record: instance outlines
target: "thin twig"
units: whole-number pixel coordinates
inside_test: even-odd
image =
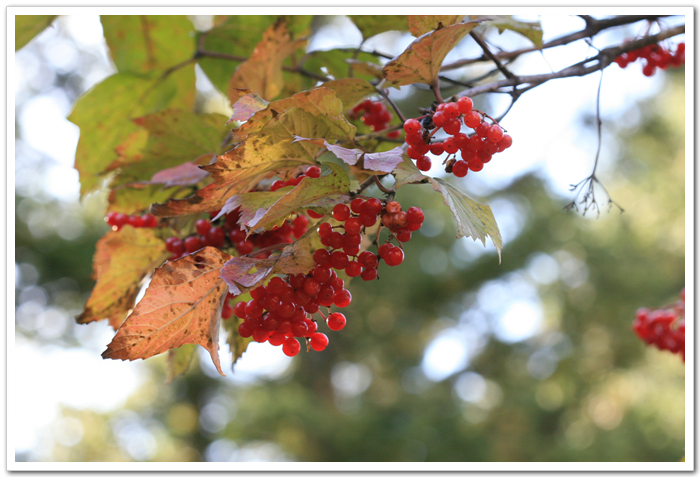
[[[513,78],[516,76],[508,70],[501,62],[490,50],[488,46],[480,36],[473,30],[469,34],[482,49],[485,55],[494,62],[499,71],[500,71],[508,78]]]
[[[388,102],[401,121],[402,125],[406,121],[405,117],[399,108],[384,90],[374,85],[375,90],[384,98],[384,100]]]

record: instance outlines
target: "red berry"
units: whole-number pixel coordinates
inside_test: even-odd
[[[348,290],[344,289],[335,293],[333,297],[333,302],[337,307],[342,308],[347,307],[351,303],[352,297],[351,293]],[[357,262],[352,262],[355,263]]]
[[[409,224],[414,223],[421,224],[424,220],[425,217],[423,211],[419,207],[410,207],[407,211],[407,219]]]
[[[466,176],[468,172],[469,168],[468,163],[462,160],[456,161],[452,168],[452,172],[456,177],[460,177],[461,178]]]
[[[300,350],[300,345],[297,340],[293,338],[288,338],[282,345],[282,349],[285,355],[292,357],[298,354]]]
[[[317,295],[319,291],[321,286],[319,282],[312,278],[307,278],[304,283],[303,289],[306,294],[312,297]]]
[[[257,300],[261,300],[266,296],[267,292],[266,287],[264,286],[260,286],[250,291],[250,294],[253,299]]]
[[[497,152],[501,152],[508,148],[512,145],[512,139],[510,135],[504,134],[502,138],[498,143],[498,148]]]
[[[366,269],[362,272],[361,276],[364,281],[370,281],[374,279],[376,279],[378,273],[376,268],[369,268],[367,269]]]
[[[431,159],[426,156],[421,156],[416,162],[416,167],[421,171],[425,172],[430,170],[432,166]]]
[[[395,201],[388,201],[386,205],[386,211],[391,214],[395,214],[401,211],[401,206],[399,202]]]
[[[478,159],[471,160],[468,162],[468,166],[471,171],[477,172],[483,169],[483,163],[480,159],[476,158]]]
[[[311,335],[310,340],[310,345],[312,349],[319,352],[324,350],[327,346],[329,342],[328,337],[323,333],[318,333],[318,332]]]
[[[327,322],[328,328],[334,331],[338,331],[345,327],[346,323],[346,317],[341,313],[333,313],[328,316]]]
[[[334,268],[338,270],[345,269],[349,262],[347,254],[339,251],[336,251],[331,254],[330,259],[330,265]]]
[[[419,146],[423,144],[424,142],[422,136],[419,134],[408,134],[405,139],[406,143],[412,146]]]
[[[196,221],[195,226],[198,234],[201,235],[207,235],[212,226],[211,222],[205,219],[200,219]]]
[[[383,257],[388,266],[397,266],[402,263],[404,258],[404,254],[401,248],[397,247],[393,247],[392,249],[387,252],[385,257]]]
[[[140,216],[129,216],[128,219],[128,224],[135,228],[138,228],[143,227],[143,221]]]
[[[127,224],[129,220],[129,216],[123,213],[118,213],[114,215],[113,221],[113,225],[117,226],[119,228]]]
[[[472,110],[473,106],[473,102],[471,98],[466,96],[458,99],[457,103],[459,110],[460,113],[464,115],[468,114]]]
[[[350,216],[350,209],[347,205],[343,204],[336,204],[334,207],[332,212],[334,219],[343,222],[347,220]]]
[[[494,124],[490,128],[487,135],[487,139],[491,142],[494,143],[498,143],[503,137],[503,131],[499,125]]]
[[[478,127],[481,122],[481,118],[480,114],[476,111],[472,110],[472,111],[464,116],[464,121],[465,125],[473,129],[477,127]]]
[[[364,251],[359,255],[358,259],[361,264],[366,268],[376,268],[378,264],[378,260],[377,256],[373,253],[369,251]]]
[[[157,227],[158,223],[156,217],[149,213],[147,213],[143,215],[142,214],[141,218],[143,222],[143,227],[153,228]]]
[[[452,154],[456,153],[459,149],[458,145],[457,144],[454,140],[454,138],[450,137],[445,140],[443,144],[444,148],[444,151],[448,153],[448,154]]]
[[[450,119],[456,119],[460,114],[460,112],[459,107],[457,103],[451,102],[452,103],[447,103],[444,108],[443,113]]]
[[[333,232],[328,239],[328,240],[330,244],[333,249],[339,249],[343,247],[345,243],[344,242],[344,235],[339,232]]]
[[[322,217],[325,215],[323,214],[317,213],[312,210],[307,210],[307,215],[308,213],[309,217],[317,219]]]
[[[235,316],[241,319],[245,319],[246,317],[246,307],[247,303],[245,302],[238,302],[234,307],[234,312]]]
[[[187,252],[191,253],[202,248],[202,244],[198,236],[194,235],[193,236],[187,237],[184,241],[184,245]]]
[[[285,186],[285,185],[284,181],[278,180],[272,183],[270,187],[270,191],[275,191]]]
[[[422,128],[420,123],[418,120],[411,118],[413,119],[409,119],[404,123],[403,128],[407,135],[412,134],[420,134]]]
[[[248,323],[249,322],[242,322],[238,327],[238,334],[243,338],[248,338],[252,336],[253,332],[253,330]]]
[[[371,214],[378,215],[381,211],[383,207],[382,203],[379,199],[373,198],[367,199],[367,201],[362,212],[365,212]]]
[[[446,121],[443,127],[443,129],[446,133],[450,135],[454,135],[459,133],[461,128],[461,124],[459,120],[455,118],[456,119],[450,119]]]
[[[353,261],[349,263],[345,269],[346,274],[350,277],[355,277],[359,276],[362,272],[362,266],[359,262]]]
[[[223,306],[222,311],[222,318],[225,320],[229,319],[232,316],[233,312],[233,307],[227,303],[226,302]]]
[[[320,177],[321,171],[320,167],[315,166],[311,166],[306,170],[305,175],[308,177],[312,178],[316,178]]]
[[[443,143],[434,143],[430,145],[430,152],[434,155],[438,156],[442,155],[444,151],[444,147]]]
[[[438,128],[442,128],[448,120],[449,119],[443,112],[438,110],[438,111],[434,113],[433,118],[433,122],[437,129]]]
[[[367,211],[363,211],[358,217],[360,221],[362,226],[366,227],[370,227],[374,225],[376,223],[377,219],[377,214],[371,213],[365,212]],[[347,229],[347,221],[346,223],[346,231]]]
[[[349,217],[345,222],[344,226],[346,234],[360,234],[362,225],[360,218],[356,217]]]
[[[350,207],[353,213],[359,214],[362,210],[365,203],[364,199],[360,198],[356,198],[351,201]]]

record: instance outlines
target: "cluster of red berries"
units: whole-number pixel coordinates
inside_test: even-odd
[[[628,53],[624,53],[613,60],[622,68],[626,68],[627,65],[639,59],[645,59],[645,64],[642,71],[644,75],[648,77],[653,75],[657,68],[665,70],[670,66],[679,67],[685,64],[685,42],[677,44],[676,51],[672,53],[671,51],[658,44],[650,45],[641,48]]]
[[[158,226],[158,222],[155,216],[149,213],[141,215],[128,215],[123,213],[109,212],[105,218],[105,221],[115,230],[120,230],[125,225],[130,225],[135,228],[154,228]]]
[[[406,141],[409,145],[407,155],[416,161],[417,168],[422,171],[427,171],[432,167],[431,159],[425,155],[429,152],[437,156],[447,153],[447,157],[443,162],[446,172],[451,173],[458,177],[465,177],[470,170],[475,172],[483,169],[485,163],[491,161],[493,154],[503,151],[512,145],[512,138],[504,132],[500,125],[488,123],[484,113],[473,109],[473,101],[468,97],[460,97],[457,102],[442,103],[437,106],[435,111],[424,116],[422,121],[410,119],[405,122],[403,127],[406,134]],[[441,129],[450,136],[442,142],[431,143],[432,137]],[[475,131],[471,136],[461,132],[462,123]],[[460,152],[461,159],[457,160],[457,152]]]
[[[294,178],[284,181],[279,180],[275,181],[271,184],[270,191],[275,191],[281,188],[289,186],[295,186],[299,184],[304,177],[319,178],[321,173],[321,169],[317,166],[311,166],[306,170],[304,174]]]
[[[633,329],[639,338],[649,345],[654,345],[661,350],[667,350],[673,353],[680,354],[684,362],[685,360],[685,295],[684,288],[681,292],[681,300],[673,306],[669,308],[655,310],[651,311],[645,308],[641,308],[636,311],[636,315],[633,325]]]
[[[172,253],[171,260],[184,256],[206,246],[212,246],[220,249],[230,247],[234,247],[240,255],[249,254],[256,250],[284,243],[293,243],[292,235],[296,238],[301,237],[308,229],[309,219],[303,215],[298,215],[292,220],[287,220],[283,224],[261,234],[253,234],[246,238],[246,232],[240,229],[237,223],[240,217],[240,211],[237,209],[225,215],[221,226],[213,226],[210,220],[200,219],[195,223],[196,233],[183,239],[176,236],[169,237],[166,241],[166,250]],[[268,252],[260,253],[260,258],[267,258]],[[212,217],[217,215],[219,211],[209,212]]]
[[[306,338],[308,346],[317,351],[323,351],[327,346],[329,341],[326,334],[318,332],[318,323],[308,315],[318,313],[325,321],[329,329],[338,331],[345,327],[346,319],[342,313],[329,313],[327,318],[318,310],[322,306],[329,308],[333,305],[342,308],[350,304],[352,297],[349,291],[344,288],[344,281],[328,267],[317,265],[309,274],[288,275],[285,280],[278,276],[273,277],[266,286],[261,286],[251,291],[252,300],[237,303],[232,309],[227,302],[221,315],[225,320],[233,314],[244,321],[238,327],[238,334],[244,338],[252,337],[256,342],[263,343],[267,341],[274,346],[282,345],[283,352],[289,356],[295,356],[300,350],[300,345],[296,338]]]
[[[386,107],[382,101],[364,100],[353,108],[349,115],[350,119],[356,119],[360,117],[360,114],[364,112],[362,116],[362,121],[367,125],[371,127],[373,131],[381,131],[387,128],[392,118],[392,114]],[[398,138],[400,134],[399,131],[393,131],[387,134],[387,137],[392,138]]]
[[[319,226],[318,233],[322,244],[330,249],[319,249],[314,252],[314,261],[321,266],[329,266],[338,270],[344,270],[349,277],[361,276],[363,280],[368,281],[377,278],[379,259],[383,259],[389,266],[396,266],[403,262],[404,254],[402,249],[388,242],[379,247],[378,252],[379,256],[369,251],[360,252],[361,234],[363,227],[372,227],[381,215],[383,225],[387,227],[399,242],[410,241],[411,232],[420,229],[425,216],[420,208],[412,207],[407,211],[402,211],[399,203],[395,201],[388,201],[385,206],[379,199],[373,198],[368,199],[356,198],[351,202],[350,207],[344,204],[337,204],[332,211],[333,218],[343,224],[335,227],[326,222]],[[334,231],[334,228],[342,228],[344,232]]]

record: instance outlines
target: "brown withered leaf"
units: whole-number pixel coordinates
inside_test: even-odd
[[[264,32],[262,39],[255,48],[251,56],[237,67],[229,83],[228,90],[232,104],[237,98],[236,89],[248,89],[256,92],[263,98],[270,100],[279,95],[283,88],[284,82],[282,68],[284,60],[291,54],[306,44],[306,40],[293,40],[285,20],[281,18]]]
[[[232,257],[213,247],[205,247],[197,252],[173,261],[169,261],[156,270],[152,280],[143,298],[118,330],[114,338],[102,355],[103,359],[115,359],[128,360],[145,359],[186,344],[198,344],[207,349],[217,370],[222,374],[218,353],[218,340],[222,305],[229,286],[218,276],[223,266]]]
[[[94,276],[96,283],[82,313],[76,318],[77,322],[83,324],[104,319],[108,319],[111,326],[116,329],[122,324],[128,312],[133,306],[143,280],[157,266],[168,257],[164,242],[157,237],[151,229],[124,226],[120,231],[108,233],[98,241],[93,263]]]

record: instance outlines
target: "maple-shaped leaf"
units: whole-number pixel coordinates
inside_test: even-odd
[[[281,18],[264,32],[262,39],[255,48],[251,56],[237,67],[229,83],[229,98],[236,100],[238,95],[233,91],[238,88],[245,88],[256,92],[263,98],[270,100],[278,96],[282,90],[284,83],[282,72],[283,61],[290,55],[306,44],[305,40],[293,40],[285,19]]]
[[[499,15],[484,23],[490,26],[494,26],[498,28],[499,34],[506,30],[509,30],[517,33],[529,39],[537,48],[541,48],[543,44],[543,33],[540,21],[523,21],[514,19],[512,16],[501,16]]]
[[[358,28],[365,39],[369,38],[380,33],[393,30],[405,31],[408,27],[406,15],[349,15],[349,17]]]
[[[478,23],[472,22],[450,25],[423,35],[410,44],[406,50],[385,65],[383,69],[384,76],[387,81],[386,86],[398,86],[419,83],[434,85],[440,68],[445,57]]]
[[[318,88],[311,91],[303,92],[281,101],[272,102],[267,108],[255,114],[237,130],[242,142],[225,154],[218,156],[216,163],[202,168],[212,175],[213,182],[186,200],[169,201],[165,204],[154,204],[151,211],[157,216],[175,216],[221,209],[227,199],[236,194],[251,190],[264,176],[294,168],[306,164],[314,164],[319,147],[311,144],[294,143],[295,135],[306,137],[323,137],[333,140],[353,140],[356,129],[342,114],[342,104],[333,91],[325,88]],[[280,114],[272,107],[286,107]]]
[[[105,40],[108,46],[113,61],[119,71],[137,74],[147,73],[156,70],[164,71],[173,66],[192,58],[196,48],[194,39],[191,34],[194,30],[194,26],[187,16],[181,15],[102,15],[100,19],[103,29]]]
[[[133,308],[135,299],[141,287],[143,279],[168,257],[163,241],[157,237],[151,229],[124,226],[120,231],[106,233],[97,243],[93,264],[94,276],[96,283],[82,313],[75,319],[79,323],[87,323],[108,318],[111,325],[116,329],[121,325],[129,310]]]
[[[303,66],[305,70],[318,74],[321,74],[340,79],[349,75],[349,67],[351,66],[355,77],[369,81],[381,77],[381,66],[379,58],[369,52],[358,51],[354,49],[333,49],[322,51],[319,50],[307,53]],[[375,68],[371,66],[359,66],[354,62],[358,62],[377,67],[380,71],[379,77],[376,74]]]
[[[145,295],[118,330],[115,336],[101,356],[105,359],[115,359],[128,360],[145,359],[186,344],[198,344],[207,349],[217,370],[222,374],[218,353],[218,340],[222,305],[229,288],[219,276],[221,269],[231,256],[213,247],[206,247],[194,253],[173,261],[168,261],[156,270]]]
[[[300,137],[296,137],[295,142],[309,142],[318,146],[325,148],[348,165],[357,165],[359,161],[363,161],[363,169],[385,173],[391,173],[404,159],[404,151],[399,147],[386,151],[372,153],[368,153],[356,148],[351,149],[329,143],[324,139],[309,139]]]
[[[120,73],[110,76],[83,95],[77,102],[73,111],[68,119],[81,128],[75,159],[75,168],[80,172],[81,196],[101,185],[108,166],[119,157],[115,149],[133,134],[139,131],[139,127],[130,120],[168,107],[189,109],[193,106],[196,92],[195,86],[194,65],[180,68],[163,79],[157,72],[151,76]]]
[[[154,174],[164,169],[174,167],[183,163],[192,161],[206,154],[213,155],[221,152],[223,140],[230,131],[226,126],[226,117],[219,114],[197,114],[187,111],[169,109],[134,119],[133,122],[142,129],[140,134],[131,135],[128,140],[116,147],[120,157],[108,166],[108,170],[119,169],[119,175],[114,183],[118,184],[151,178]]]
[[[166,362],[167,366],[167,372],[165,384],[172,382],[177,377],[181,376],[188,370],[195,355],[196,349],[196,345],[192,344],[186,344],[174,349],[169,350]]]
[[[257,112],[263,110],[270,104],[253,91],[246,89],[235,89],[235,88],[229,91],[229,96],[232,103],[233,112],[227,124],[233,121],[246,121]]]
[[[428,178],[434,190],[442,194],[444,202],[450,209],[455,217],[457,228],[457,238],[470,237],[475,241],[479,239],[485,247],[487,235],[491,239],[498,252],[500,264],[501,251],[503,246],[498,226],[490,206],[477,202],[444,180],[437,178]]]
[[[393,189],[397,189],[403,185],[428,179],[428,177],[422,174],[420,170],[416,166],[411,159],[406,156],[403,159],[402,163],[398,165],[392,173],[394,175],[396,182]]]
[[[440,23],[445,27],[462,21],[465,17],[465,15],[408,15],[408,29],[413,36],[418,37],[426,33],[437,29]]]
[[[341,78],[343,79],[329,81],[323,84],[323,88],[333,89],[336,93],[337,98],[341,100],[345,108],[347,108],[357,103],[368,95],[376,94],[376,90],[374,86],[366,80],[358,78]],[[381,71],[379,68],[377,71]]]
[[[23,47],[37,35],[51,25],[58,15],[15,15],[15,51],[16,51]]]
[[[348,122],[343,113],[343,103],[337,96],[334,90],[323,87],[319,87],[308,91],[303,91],[290,97],[271,102],[266,108],[257,112],[243,125],[233,131],[233,143],[241,142],[251,135],[261,131],[264,126],[275,116],[292,108],[298,108],[316,117],[324,118],[331,128],[333,137],[350,141],[355,137],[356,127]]]
[[[314,268],[315,264],[313,257],[313,252],[318,246],[315,241],[315,230],[309,230],[305,235],[283,249],[281,253],[265,259],[242,256],[232,258],[226,263],[221,271],[221,278],[228,284],[230,293],[234,295],[240,295],[260,286],[267,279],[275,274],[306,274]]]
[[[255,47],[259,42],[265,30],[278,19],[273,15],[229,15],[216,23],[214,28],[200,34],[199,42],[203,40],[202,48],[207,51],[246,58],[251,56]],[[199,65],[215,87],[223,93],[227,94],[228,84],[236,68],[239,63],[228,59],[212,57],[203,57],[198,60]]]
[[[236,209],[240,209],[241,218],[238,223],[246,228],[249,233],[260,229],[269,230],[280,224],[295,211],[310,209],[320,213],[329,213],[336,204],[347,202],[349,198],[350,188],[349,178],[345,170],[339,165],[332,163],[324,163],[320,178],[304,177],[297,185],[290,189],[285,188],[269,192],[252,192],[236,195],[230,198],[221,210],[219,217]]]

